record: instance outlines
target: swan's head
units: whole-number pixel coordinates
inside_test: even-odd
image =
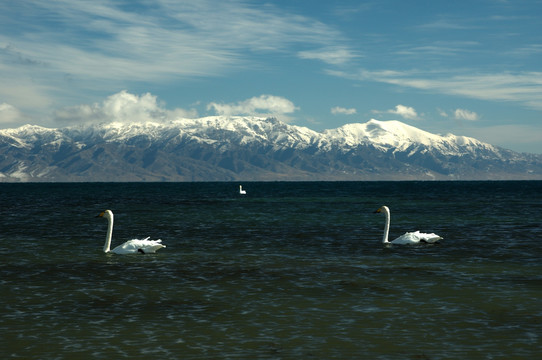
[[[375,211],[373,212],[375,213],[379,213],[383,212],[385,213],[389,213],[389,210],[387,206],[383,206],[381,207]]]
[[[106,210],[102,212],[96,217],[103,217],[107,219],[111,219],[113,216],[113,214],[111,210]]]

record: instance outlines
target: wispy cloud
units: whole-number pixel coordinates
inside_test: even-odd
[[[325,24],[309,17],[285,11],[273,5],[252,6],[243,1],[181,1],[157,0],[151,4],[146,2],[130,2],[130,7],[114,1],[54,0],[43,2],[32,0],[7,2],[0,18],[5,27],[17,25],[17,31],[0,33],[0,68],[4,85],[0,89],[0,97],[17,106],[25,106],[25,99],[9,91],[10,85],[20,84],[25,79],[32,79],[26,85],[46,84],[50,89],[40,88],[41,97],[52,97],[51,90],[61,94],[70,84],[94,91],[102,91],[136,82],[169,83],[183,78],[220,76],[239,70],[259,66],[258,57],[262,53],[279,52],[297,58],[320,60],[328,64],[340,64],[357,56],[345,44],[340,32]],[[25,21],[15,22],[8,14],[24,13]],[[300,46],[322,50],[299,51]],[[69,91],[64,91],[63,98],[70,97]]]
[[[338,107],[334,107],[331,109],[331,113],[335,115],[339,114],[348,115],[352,115],[357,113],[357,110],[354,108],[347,108],[336,106]]]
[[[26,61],[45,63],[53,70],[84,76],[123,79],[129,74],[140,78],[153,79],[174,75],[187,76],[215,75],[236,64],[243,65],[246,55],[243,51],[284,51],[294,44],[302,43],[328,49],[328,56],[347,57],[350,51],[344,46],[336,49],[328,48],[340,40],[340,33],[324,24],[307,17],[282,12],[274,6],[268,5],[253,7],[239,1],[220,2],[206,0],[196,1],[158,1],[148,9],[136,2],[129,8],[120,6],[111,1],[52,0],[45,3],[37,2],[28,8],[30,18],[48,17],[57,23],[57,27],[42,27],[38,24],[23,26],[22,32],[27,36],[11,36],[0,41],[8,43],[13,52]]]
[[[480,128],[469,127],[467,131],[470,136],[491,144],[497,144],[506,148],[516,149],[516,151],[538,153],[540,148],[540,140],[542,137],[542,129],[535,124],[531,125],[513,124],[508,125],[498,125]]]
[[[315,50],[311,50],[303,51],[298,52],[298,57],[302,59],[311,59],[323,61],[325,63],[333,65],[339,65],[347,63],[360,56],[347,47],[338,47],[329,47]]]
[[[333,13],[337,16],[342,18],[349,19],[353,18],[358,15],[368,11],[375,6],[375,3],[366,2],[359,4],[351,4],[345,5],[339,4],[333,9]]]
[[[521,58],[524,58],[532,56],[537,56],[541,54],[542,54],[542,44],[527,44],[518,48],[510,49],[508,52],[510,55]]]
[[[449,117],[448,113],[444,110],[439,108],[437,108],[437,111],[441,117],[445,117],[445,118]]]
[[[427,29],[432,31],[437,30],[465,30],[474,28],[476,26],[465,24],[464,22],[457,19],[450,19],[442,18],[436,20],[432,22],[426,23],[418,26],[419,29]]]
[[[454,56],[458,56],[473,53],[479,45],[479,43],[475,41],[435,41],[425,45],[405,46],[401,49],[394,52],[398,55],[405,56],[410,56],[420,58],[427,58],[427,56],[449,57]]]
[[[542,72],[507,72],[491,74],[474,73],[470,75],[457,75],[436,71],[424,73],[417,71],[404,71],[386,70],[376,71],[360,70],[354,74],[338,70],[329,70],[327,74],[362,81],[372,81],[391,84],[403,87],[407,87],[444,94],[491,101],[504,101],[517,102],[526,107],[542,111]],[[469,72],[465,69],[464,73]]]

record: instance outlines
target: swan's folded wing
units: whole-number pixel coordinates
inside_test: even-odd
[[[434,243],[444,238],[436,234],[432,233],[419,233],[418,231],[421,241],[423,241],[429,243]]]
[[[412,244],[416,244],[420,242],[420,239],[418,235],[417,236],[418,231],[416,232],[407,232],[399,237],[392,241],[393,244],[399,244],[403,245]]]
[[[161,243],[162,241],[161,239],[155,240],[149,240],[149,238],[147,238],[143,240],[136,240],[139,244],[139,249],[143,250],[143,252],[148,253],[153,253],[158,250],[162,248],[167,247]]]
[[[162,239],[156,240],[149,240],[149,238],[140,240],[141,239],[136,239],[130,240],[116,247],[116,248],[111,251],[118,254],[123,254],[138,253],[140,249],[145,253],[153,253],[162,248],[167,246],[161,244]]]
[[[416,244],[421,242],[430,243],[435,243],[443,238],[433,233],[427,234],[429,233],[421,233],[418,231],[413,232],[408,232],[404,234],[391,242],[397,244]]]
[[[412,236],[418,239],[418,242],[433,243],[434,243],[442,239],[440,236],[433,233],[422,233],[418,231],[412,233],[408,233],[413,235]]]

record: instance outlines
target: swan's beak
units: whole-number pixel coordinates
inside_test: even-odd
[[[95,216],[96,218],[99,217],[103,217],[105,213],[106,212],[101,212],[99,215]]]
[[[382,208],[378,208],[380,209],[375,210],[373,213],[380,213]]]

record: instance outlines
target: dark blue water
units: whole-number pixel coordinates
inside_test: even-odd
[[[318,359],[341,358],[393,359],[532,359],[542,356],[542,182],[370,182],[258,183],[243,183],[247,196],[238,195],[238,183],[68,184],[0,184],[0,300],[0,358],[40,359],[105,358],[149,359],[164,358],[195,359]],[[119,255],[102,253],[107,223],[96,215],[107,208],[115,212],[114,246],[133,238],[161,238],[168,247],[155,254]],[[391,238],[413,230],[438,233],[445,239],[438,245],[384,247],[381,243],[384,216],[372,212],[383,204],[391,208]]]

